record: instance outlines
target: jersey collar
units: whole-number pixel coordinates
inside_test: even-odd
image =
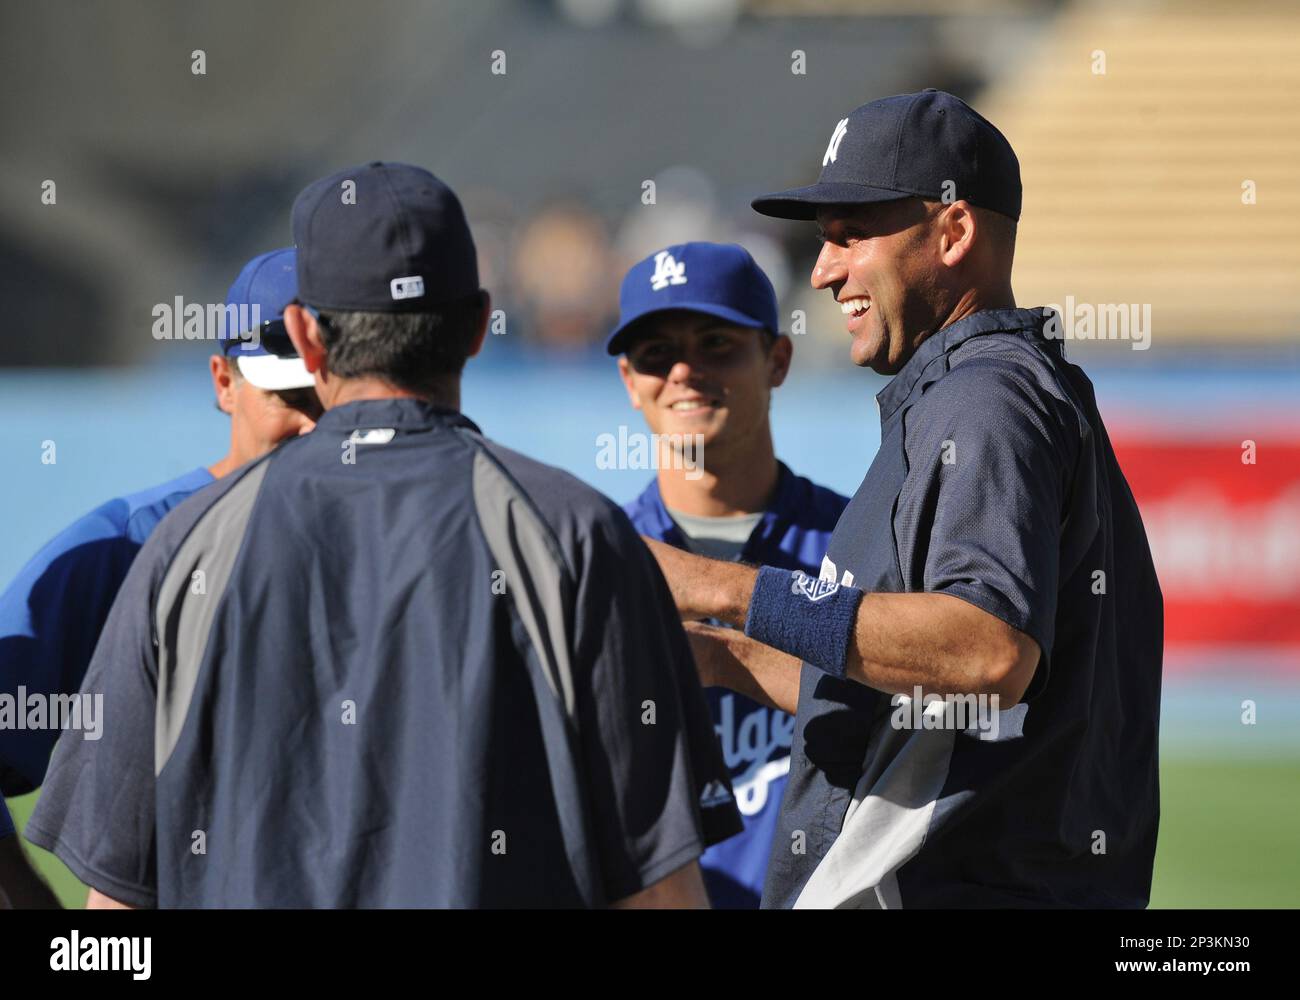
[[[398,398],[357,400],[332,408],[325,412],[317,422],[317,430],[346,433],[361,429],[386,428],[408,431],[428,430],[436,425],[465,428],[481,434],[480,428],[458,411],[414,398],[402,397]]]
[[[981,310],[937,331],[921,343],[915,353],[877,396],[882,422],[889,420],[912,395],[915,389],[935,380],[946,370],[946,364],[937,364],[953,350],[972,337],[994,333],[1014,333],[1045,343],[1060,345],[1058,341],[1048,341],[1043,334],[1045,321],[1043,308]]]
[[[798,500],[797,479],[785,464],[778,459],[778,478],[776,488],[761,518],[746,543],[740,557],[741,561],[754,561],[754,549],[760,549],[784,532],[784,526],[793,514]],[[680,548],[689,548],[686,540],[664,504],[657,478],[652,479],[636,502],[647,514],[647,534]]]

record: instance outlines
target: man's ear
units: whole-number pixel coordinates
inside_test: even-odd
[[[481,351],[484,344],[491,312],[491,300],[490,295],[484,288],[479,291],[480,299],[480,314],[478,320],[478,331],[470,346],[467,357],[474,357]]]
[[[226,414],[232,414],[234,407],[235,381],[236,377],[232,369],[235,362],[227,356],[212,355],[209,360],[209,365],[217,407]]]
[[[779,333],[772,344],[768,354],[770,367],[769,380],[769,387],[774,388],[782,385],[788,375],[792,360],[793,348],[793,342],[790,336]]]
[[[291,304],[285,307],[283,315],[286,330],[298,354],[302,359],[308,372],[315,374],[324,368],[326,354],[319,326],[314,317],[301,306],[296,304]]]
[[[976,214],[972,206],[964,200],[957,200],[944,208],[939,215],[940,250],[942,262],[951,267],[956,266],[970,254],[974,246],[978,233],[978,224]]]
[[[638,410],[642,409],[641,403],[633,389],[633,371],[626,355],[621,355],[617,361],[618,369],[628,395],[632,407]]]

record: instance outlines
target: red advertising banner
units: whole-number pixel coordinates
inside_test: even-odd
[[[1300,440],[1182,440],[1120,435],[1112,443],[1143,516],[1165,601],[1165,629],[1167,649],[1179,644],[1296,647],[1300,667]]]

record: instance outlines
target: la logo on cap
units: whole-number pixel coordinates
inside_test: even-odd
[[[423,277],[417,275],[391,279],[390,285],[391,296],[395,300],[399,300],[424,296],[425,291]]]
[[[679,285],[687,283],[684,262],[678,263],[668,251],[661,251],[655,255],[655,270],[651,278],[651,288],[656,291],[664,289],[669,285]]]
[[[825,166],[835,161],[837,156],[839,146],[847,130],[848,118],[844,118],[839,121],[831,137],[824,155],[822,165]]]

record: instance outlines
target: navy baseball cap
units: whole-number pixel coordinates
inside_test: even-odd
[[[407,164],[375,162],[341,171],[313,183],[300,193],[292,208],[292,233],[298,252],[298,300],[317,308],[377,312],[422,312],[471,296],[480,290],[476,249],[460,202],[452,190],[429,171]]]
[[[941,91],[929,89],[916,93],[887,97],[858,107],[836,124],[823,156],[821,176],[816,184],[775,193],[754,199],[751,206],[761,214],[779,218],[812,220],[820,206],[831,204],[864,204],[917,196],[931,200],[962,200],[1019,220],[1022,195],[1018,158],[1002,133],[959,98]]]
[[[271,391],[314,387],[314,378],[296,352],[284,328],[283,309],[296,297],[296,252],[291,247],[264,253],[254,258],[245,265],[227,292],[225,318],[228,327],[233,317],[242,329],[229,331],[224,345],[226,355],[235,355],[240,373],[255,387]]]
[[[773,285],[748,252],[740,245],[703,242],[690,242],[671,246],[647,257],[629,270],[621,285],[619,326],[609,335],[606,345],[608,354],[617,355],[626,350],[629,328],[648,315],[673,310],[685,310],[708,314],[741,326],[759,328],[778,334],[777,303]]]

